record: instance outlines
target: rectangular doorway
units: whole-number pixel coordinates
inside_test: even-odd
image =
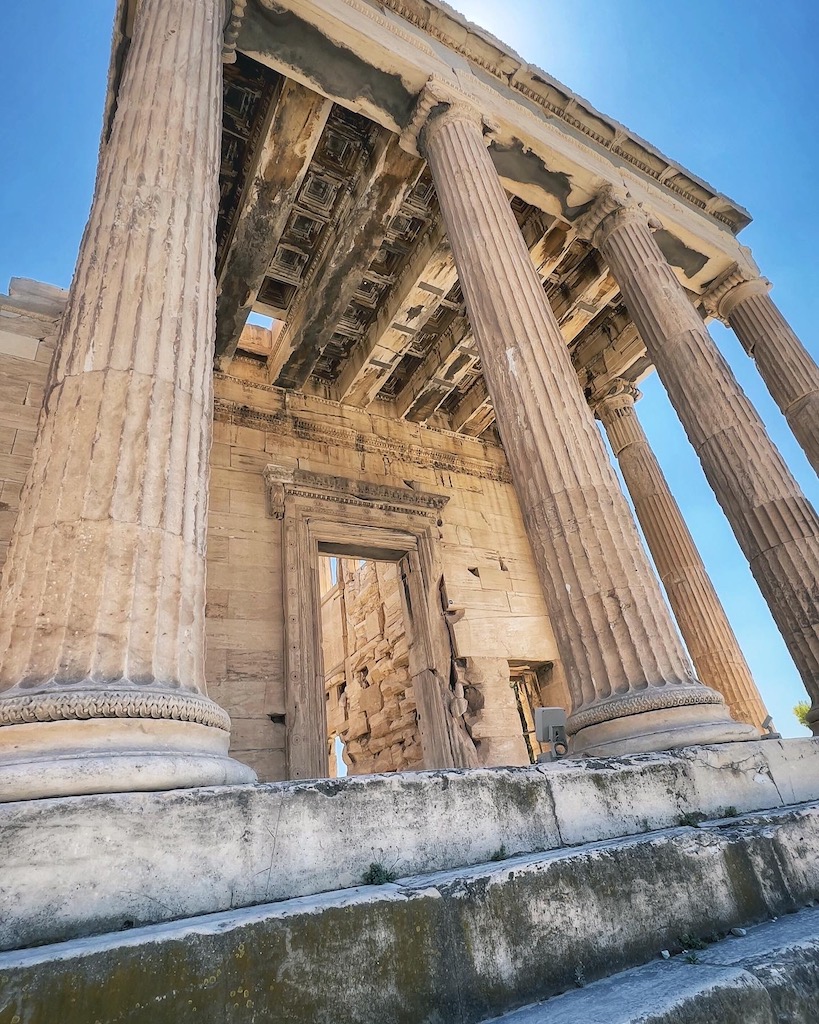
[[[406,623],[408,584],[402,562],[321,554],[319,566],[322,645],[329,776],[334,777],[385,772],[416,770],[424,766],[414,687],[410,669],[411,632]]]

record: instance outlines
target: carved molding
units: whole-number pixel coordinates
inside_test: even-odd
[[[603,136],[573,113],[587,114],[600,121],[600,113],[586,108],[578,97],[571,95],[563,106],[553,103],[533,87],[535,79],[543,74],[535,67],[521,63],[513,74],[482,56],[478,50],[420,16],[417,11],[400,0],[381,0],[380,8],[390,11],[486,71],[552,116],[560,119],[598,144],[616,153],[623,160],[714,219],[729,226],[733,232],[738,230],[736,222],[713,207],[713,203],[724,201],[734,207],[732,200],[717,193],[707,202],[670,178],[678,177],[690,178],[690,172],[672,163],[662,154],[651,150],[651,156],[659,156],[668,164],[660,170],[647,159],[640,159],[633,149],[643,149],[645,144],[622,126],[608,121],[614,133],[613,139]],[[407,41],[426,54],[438,57],[438,53],[419,36],[408,32],[395,22],[359,0],[343,0],[347,6],[363,14],[393,34]],[[495,42],[499,52],[503,53],[500,42]],[[476,78],[475,82],[482,88],[485,84]],[[507,58],[513,59],[513,54],[506,54]],[[537,119],[542,127],[544,119]],[[556,87],[567,88],[555,82]],[[625,141],[633,144],[626,148]],[[455,22],[461,30],[465,27]],[[696,182],[701,189],[703,182]],[[273,1],[265,0],[268,5]]]
[[[511,485],[512,479],[508,466],[414,444],[390,440],[369,432],[361,432],[350,428],[327,426],[296,415],[285,410],[268,413],[222,399],[216,399],[214,406],[214,420],[255,427],[275,435],[331,445],[349,450],[380,455],[397,462],[411,463],[423,468],[460,474]],[[490,446],[493,451],[500,450],[495,446]]]
[[[638,218],[654,229],[661,227],[660,223],[643,209],[642,205],[633,198],[625,186],[605,182],[600,189],[591,207],[575,221],[575,227],[578,235],[588,240],[597,248],[601,247],[609,233],[626,217]]]
[[[422,157],[425,143],[425,137],[432,131],[455,119],[463,119],[479,125],[486,136],[497,129],[483,115],[473,96],[460,89],[453,83],[447,82],[436,76],[430,76],[419,97],[411,120],[400,137],[400,146],[410,153]]]
[[[655,711],[679,707],[711,704],[718,705],[724,704],[724,698],[717,692],[699,685],[687,687],[652,687],[643,692],[622,697],[615,697],[597,704],[584,711],[571,715],[567,723],[567,733],[572,736],[586,728],[624,717]]]
[[[771,282],[760,276],[752,262],[743,261],[735,263],[713,281],[706,291],[702,294],[702,301],[708,313],[727,324],[731,313],[744,299],[752,295],[765,294],[772,288]]]
[[[286,498],[291,496],[355,506],[385,512],[410,513],[432,518],[437,522],[440,512],[449,500],[449,496],[440,494],[371,483],[346,477],[297,469],[290,470],[274,464],[270,464],[262,471],[268,496],[269,514],[276,519],[283,519]]]
[[[633,406],[642,396],[640,390],[631,382],[622,378],[616,378],[609,381],[607,385],[590,398],[589,403],[595,413],[599,418],[601,409],[615,409]]]
[[[228,15],[223,37],[222,59],[224,63],[235,63],[236,57],[237,41],[246,12],[248,0],[228,0]]]
[[[76,721],[105,718],[148,719],[160,719],[196,723],[230,732],[230,720],[227,713],[207,697],[187,696],[180,694],[133,692],[126,690],[103,690],[60,693],[37,693],[0,699],[0,726],[26,724],[41,722]]]

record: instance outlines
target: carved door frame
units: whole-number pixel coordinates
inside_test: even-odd
[[[288,779],[324,778],[328,774],[324,667],[321,640],[321,599],[319,583],[319,556],[335,554],[402,562],[409,567],[404,595],[406,627],[410,635],[410,668],[419,720],[419,731],[425,768],[451,768],[461,763],[453,733],[453,721],[449,711],[450,646],[438,591],[442,574],[440,550],[440,512],[449,499],[444,495],[372,484],[359,480],[269,464],[263,471],[271,517],[281,522],[284,631],[284,658],[286,746]]]

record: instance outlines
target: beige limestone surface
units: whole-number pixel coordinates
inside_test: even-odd
[[[499,658],[547,666],[559,659],[520,510],[502,449],[478,440],[382,416],[223,374],[217,374],[208,538],[207,673],[209,692],[231,713],[234,756],[252,765],[262,780],[285,779],[285,691],[282,656],[283,638],[281,523],[270,517],[262,473],[270,461],[315,472],[357,477],[361,482],[436,492],[447,497],[439,526],[444,588],[455,613],[451,629],[455,657],[477,660]],[[551,698],[568,707],[568,694],[558,678]]]
[[[749,668],[690,533],[640,423],[635,407],[639,392],[626,381],[613,381],[593,403],[594,410],[603,424],[613,451],[618,461],[651,555],[700,679],[722,694],[733,717],[760,730],[768,715]]]
[[[418,107],[419,142],[432,171],[505,450],[508,457],[572,696],[572,713],[568,725],[577,752],[624,752],[710,740],[740,739],[747,731],[729,719],[720,696],[698,682],[680,643],[592,417],[581,392],[561,334],[484,143],[481,115],[434,82]]]

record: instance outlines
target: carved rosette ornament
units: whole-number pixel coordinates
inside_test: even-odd
[[[610,382],[592,402],[592,407],[605,429],[623,476],[649,549],[699,678],[723,695],[732,717],[761,730],[767,712],[729,622],[682,515],[645,435],[635,409],[640,393],[632,383],[617,379]]]
[[[702,464],[705,475],[725,513],[814,703],[809,719],[819,733],[819,604],[816,599],[816,581],[819,577],[819,518],[768,436],[759,415],[748,400],[653,237],[649,215],[622,190],[604,187],[597,205],[585,214],[580,228],[598,245],[621,289],[623,298],[667,393]],[[758,292],[740,301],[729,313],[732,324],[739,310],[768,298]]]
[[[576,752],[625,753],[693,743],[745,738],[753,731],[730,720],[720,696],[699,683],[684,652],[572,366],[568,352],[485,144],[483,116],[459,95],[450,96],[433,82],[420,100],[410,131],[430,166],[475,337],[573,699],[573,712],[568,724]]]
[[[223,0],[141,0],[109,140],[102,151],[96,191],[59,336],[40,429],[0,590],[0,800],[136,789],[159,789],[253,780],[253,772],[227,757],[230,724],[227,714],[207,697],[204,675],[205,548],[212,413],[212,358],[215,302],[214,245],[218,196]]]
[[[744,249],[737,262],[713,282],[703,297],[706,308],[733,329],[745,351],[754,361],[770,393],[785,417],[793,433],[815,471],[819,474],[819,367],[785,319],[769,295],[771,283],[760,275],[748,252]]]

